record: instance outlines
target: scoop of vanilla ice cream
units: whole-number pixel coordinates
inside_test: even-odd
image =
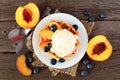
[[[70,54],[74,51],[75,47],[76,41],[78,38],[79,37],[75,35],[71,32],[66,29],[61,29],[63,30],[57,30],[52,37],[52,45],[51,52],[55,53],[56,55],[60,57],[64,57]]]

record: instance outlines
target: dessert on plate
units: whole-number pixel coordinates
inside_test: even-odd
[[[40,49],[41,47],[44,51],[45,52],[50,55],[57,60],[61,59],[65,59],[66,60],[70,59],[72,55],[76,54],[76,51],[80,44],[80,41],[78,40],[79,32],[77,29],[78,29],[78,27],[75,23],[75,25],[71,25],[67,23],[64,21],[57,22],[56,20],[51,20],[50,23],[48,23],[39,33],[39,37],[41,38],[40,45],[39,43]]]

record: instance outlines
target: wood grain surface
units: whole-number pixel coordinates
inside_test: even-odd
[[[120,0],[0,0],[0,80],[120,80]],[[85,69],[85,66],[84,66],[81,61],[77,72],[77,76],[75,77],[67,76],[69,75],[59,74],[59,75],[55,77],[51,77],[49,70],[45,69],[47,68],[42,68],[42,71],[37,75],[33,75],[30,77],[25,77],[20,74],[19,73],[17,70],[15,62],[16,62],[17,55],[15,53],[15,49],[14,47],[15,45],[16,44],[9,40],[7,36],[10,30],[16,28],[17,24],[16,24],[14,16],[16,8],[21,5],[24,5],[31,1],[35,2],[38,5],[41,12],[41,15],[46,7],[50,7],[53,9],[59,8],[62,12],[65,12],[73,15],[80,19],[86,19],[88,18],[83,15],[83,11],[87,9],[91,12],[92,16],[94,16],[96,19],[95,28],[94,26],[93,31],[89,39],[96,35],[101,34],[103,34],[107,36],[107,37],[110,41],[113,47],[113,53],[111,57],[106,61],[104,62],[100,62],[90,61],[93,65],[93,69],[89,71],[89,73],[87,77],[83,77],[80,75],[80,71]],[[101,11],[102,11],[106,12],[107,16],[107,18],[103,21],[101,21],[98,17],[98,16]]]
[[[89,9],[92,14],[92,15],[96,17],[96,20],[99,20],[98,15],[100,14],[98,13],[102,11],[106,12],[108,17],[107,16],[106,20],[120,20],[120,15],[119,17],[120,11],[120,0],[113,0],[115,1],[111,0],[71,0],[73,1],[69,0],[58,0],[60,1],[56,0],[4,0],[0,2],[0,21],[7,21],[5,20],[9,21],[14,20],[12,21],[16,20],[14,18],[15,11],[18,6],[27,4],[28,2],[32,2],[32,1],[36,3],[39,7],[40,11],[41,9],[41,14],[45,8],[46,7],[52,7],[50,8],[55,9],[57,8],[61,10],[63,12],[65,12],[73,15],[77,17],[82,19],[86,19],[87,18],[82,15],[84,14],[82,14],[85,9]]]

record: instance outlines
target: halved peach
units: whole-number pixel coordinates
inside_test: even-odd
[[[96,36],[89,41],[87,51],[88,56],[93,60],[98,61],[105,61],[106,60],[111,56],[112,52],[112,46],[108,40],[104,35],[98,35]]]
[[[24,54],[20,55],[19,55],[16,61],[16,65],[18,70],[22,75],[26,76],[30,76],[32,74],[32,70],[31,69],[27,67],[26,60],[26,58]]]
[[[28,3],[27,5],[18,7],[15,13],[15,17],[17,24],[23,28],[31,28],[36,27],[34,26],[38,23],[40,16],[40,12],[36,4],[32,2]]]
[[[54,33],[53,31],[49,30],[41,30],[39,34],[40,37],[44,39],[52,39],[52,37]]]

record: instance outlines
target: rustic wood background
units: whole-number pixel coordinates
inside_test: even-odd
[[[0,0],[0,80],[120,80],[120,30],[120,0]],[[103,62],[97,62],[91,61],[91,64],[92,62],[94,68],[90,71],[87,77],[81,77],[80,72],[80,71],[84,69],[84,67],[82,63],[79,65],[78,73],[77,71],[77,76],[73,78],[70,76],[62,74],[59,74],[59,75],[55,77],[51,77],[50,72],[45,68],[37,75],[33,75],[30,77],[25,77],[23,76],[17,71],[15,63],[17,56],[15,53],[15,49],[12,41],[9,41],[7,36],[10,30],[11,30],[17,26],[14,16],[16,8],[21,5],[25,5],[26,3],[31,2],[31,1],[36,3],[38,5],[41,12],[41,15],[46,6],[47,7],[51,7],[53,9],[59,8],[62,12],[65,12],[73,15],[80,19],[86,19],[88,18],[84,17],[83,12],[85,9],[88,9],[96,19],[96,23],[92,33],[90,37],[92,37],[98,34],[103,34],[107,36],[113,46],[113,53],[112,55],[107,61]],[[106,21],[101,21],[98,17],[99,12],[100,12],[103,11],[107,13],[107,18],[104,20]]]

